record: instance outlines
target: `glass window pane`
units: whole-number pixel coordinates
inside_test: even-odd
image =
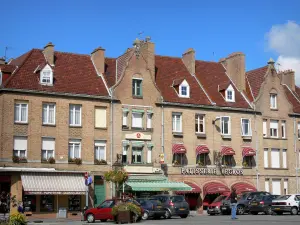
[[[105,147],[104,146],[100,146],[99,148],[100,160],[104,159],[103,160],[106,158],[105,157]]]
[[[47,123],[48,122],[47,119],[47,106],[45,103],[43,106],[43,114],[42,115],[43,119],[43,123]]]
[[[20,115],[19,117],[20,113],[20,105],[19,104],[15,104],[15,121],[20,121]]]
[[[76,125],[80,125],[80,107],[79,109],[76,105],[75,116],[75,123]]]
[[[20,158],[22,158],[26,157],[26,150],[22,150],[18,151],[20,152]]]
[[[22,122],[26,122],[27,120],[27,105],[26,104],[22,104],[21,107],[21,120]]]
[[[71,125],[74,124],[74,116],[73,111],[73,107],[71,104],[69,111],[69,121]]]
[[[80,158],[80,145],[79,144],[75,144],[74,149],[74,157],[76,158]]]
[[[49,105],[49,117],[48,122],[52,124],[54,124],[54,113],[55,113],[54,109],[54,105]]]
[[[69,158],[74,158],[74,154],[73,145],[71,142],[69,145]]]

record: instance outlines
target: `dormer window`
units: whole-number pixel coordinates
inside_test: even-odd
[[[48,65],[47,64],[44,68],[44,69],[41,70],[40,75],[40,83],[43,85],[53,85],[53,72],[50,66]]]
[[[230,86],[226,89],[225,94],[225,98],[227,102],[235,102],[235,92],[232,86],[233,85],[228,85]]]
[[[189,98],[190,96],[190,89],[189,85],[185,79],[179,86],[179,96],[185,98]]]

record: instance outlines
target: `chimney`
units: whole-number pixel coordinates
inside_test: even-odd
[[[237,52],[230,54],[228,57],[220,59],[220,61],[222,64],[226,69],[227,74],[235,84],[239,91],[244,91],[245,89],[246,82],[245,73],[245,55],[241,52]]]
[[[101,48],[103,47],[97,47],[91,54],[91,59],[94,64],[95,67],[98,74],[104,74],[105,70],[105,49]]]
[[[195,74],[195,50],[192,48],[190,48],[182,54],[182,58],[183,62],[188,70],[191,74]]]
[[[3,57],[1,58],[0,59],[0,65],[4,65],[5,63],[5,58]]]
[[[285,84],[286,85],[293,91],[295,91],[295,72],[292,70],[284,70],[286,71],[279,72],[278,75],[281,81],[281,84]]]
[[[148,69],[150,70],[152,75],[155,76],[155,44],[152,42],[150,42],[151,37],[146,37],[146,39],[145,41],[141,41],[141,49],[142,57],[144,57],[147,63]]]
[[[44,51],[43,52],[46,59],[48,63],[52,66],[54,66],[54,44],[53,46],[52,42],[50,42],[44,47]]]

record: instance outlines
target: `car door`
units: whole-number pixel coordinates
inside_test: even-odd
[[[95,215],[95,219],[97,220],[108,219],[112,219],[112,215],[111,214],[112,208],[114,205],[114,201],[112,200],[107,200],[105,201],[97,207],[97,209]]]

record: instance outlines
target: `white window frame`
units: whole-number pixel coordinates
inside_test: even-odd
[[[27,145],[25,149],[15,149],[15,145],[13,148],[13,156],[15,155],[19,157],[20,157],[20,151],[25,151],[25,158],[27,158],[28,141],[28,138],[23,136],[14,136],[14,140],[13,138],[14,143],[12,144],[15,144],[15,139],[18,138],[26,139],[26,143]],[[17,152],[17,154],[14,153]]]
[[[177,112],[173,112],[172,115],[172,132],[178,133],[182,133],[182,113]],[[176,124],[177,124],[176,122],[178,117],[179,117],[180,124],[179,125],[179,129]]]
[[[75,147],[74,149],[75,145],[75,144],[79,144],[79,158],[81,158],[81,140],[74,139],[70,139],[68,145],[68,157],[70,154],[70,144],[72,144],[72,149],[73,151],[72,154],[73,152],[72,157],[71,155],[69,159],[75,159]]]
[[[282,149],[282,168],[286,169],[287,167],[287,149]]]
[[[48,65],[47,65],[41,70],[40,75],[40,84],[45,85],[53,85],[53,72],[50,66]],[[47,81],[43,81],[45,77],[44,73],[49,73],[49,76],[46,77]]]
[[[195,117],[196,117],[195,120],[195,125],[196,125],[198,129],[199,130],[194,132],[197,134],[205,134],[205,115],[203,114],[196,114]],[[201,133],[200,128],[201,120],[203,125],[203,130]],[[201,119],[202,116],[202,121]]]
[[[17,123],[28,123],[28,103],[24,102],[15,102],[14,107],[14,122]],[[23,106],[26,105],[26,120],[22,120],[22,106]],[[17,115],[16,110],[17,106],[19,108],[19,112],[17,116],[16,113]]]
[[[286,121],[282,120],[284,121],[281,121],[281,132],[282,138],[286,138]]]
[[[143,83],[143,79],[141,78],[132,78],[132,85],[134,85],[134,93],[132,93],[134,97],[135,96],[142,97],[143,95],[142,87]],[[140,81],[140,93],[142,94],[138,95],[137,94],[137,82],[133,82],[135,81]]]
[[[142,112],[132,112],[132,118],[131,127],[134,128],[143,128],[143,117],[144,117]],[[138,114],[141,115],[141,126],[133,126],[134,117],[133,116],[134,114]]]
[[[151,129],[152,127],[152,118],[153,114],[149,112],[147,112],[146,119],[146,127],[147,129]]]
[[[267,120],[265,119],[263,119],[263,137],[267,137],[268,136],[267,131],[268,133],[267,124]]]
[[[42,120],[44,121],[42,121],[44,125],[55,125],[56,121],[56,104],[54,103],[43,103],[42,108]],[[54,117],[53,119],[53,123],[49,122],[49,118],[50,118],[49,116],[50,106],[54,106],[54,110],[53,117]],[[44,118],[44,106],[47,106],[46,113],[46,118]]]
[[[278,138],[279,136],[278,132],[279,134],[279,121],[277,120],[270,120],[270,137],[273,138]],[[277,128],[272,128],[272,123],[275,124],[276,124],[277,121]],[[277,135],[275,136],[273,135],[275,132],[276,129],[276,133]]]
[[[235,91],[231,84],[230,84],[226,90],[225,93],[225,100],[228,102],[235,102]],[[231,92],[231,98],[229,98],[229,92]]]
[[[143,164],[144,158],[143,156],[144,152],[144,146],[136,147],[137,146],[132,146],[131,151],[132,154],[131,155],[132,158],[131,161],[132,164]],[[133,159],[134,152],[141,152],[141,162],[137,162],[137,161],[134,162],[132,161]],[[138,148],[140,150],[133,150],[134,148]],[[139,154],[135,154],[136,160],[138,155]]]
[[[269,159],[268,161],[269,157],[269,151],[266,147],[264,150],[264,168],[269,168]]]
[[[222,116],[220,117],[221,129],[221,135],[231,135],[231,120],[230,116]],[[228,133],[224,133],[225,123],[224,118],[229,118],[228,123]]]
[[[148,146],[147,149],[147,162],[148,164],[152,163],[152,156],[153,146]]]
[[[277,109],[277,94],[273,93],[271,93],[270,96],[270,108],[273,109]],[[273,101],[274,99],[274,103]]]
[[[297,128],[298,132],[298,139],[300,139],[300,122],[298,122],[297,126],[298,130]]]
[[[106,160],[106,142],[104,141],[95,141],[94,146],[94,158],[98,160]],[[100,147],[104,147],[104,158],[102,159],[100,159],[100,150],[98,152],[98,156],[96,156],[96,148],[99,148],[100,149]]]
[[[82,124],[82,105],[76,104],[70,104],[69,107],[69,125],[72,126],[81,126]],[[76,113],[75,114],[76,110],[76,106],[79,106],[80,108],[80,113],[79,124],[77,124],[75,123]],[[72,120],[73,118],[73,123],[71,123],[71,117],[73,117]]]
[[[179,97],[185,98],[189,98],[190,96],[190,87],[186,80],[183,80],[181,84],[179,86]],[[186,89],[186,94],[183,94],[182,92],[182,88],[185,87]]]
[[[128,162],[128,152],[129,146],[127,145],[122,145],[122,162],[123,164],[127,164]],[[123,162],[123,156],[126,155],[126,162]]]
[[[251,123],[251,119],[245,118],[241,118],[241,130],[242,136],[252,136]],[[248,122],[248,129],[249,133],[247,134],[245,134],[243,123],[243,121],[244,121],[247,120]]]
[[[46,159],[44,160],[48,160],[50,157],[48,157],[48,154],[51,150],[53,152],[53,156],[52,157],[55,158],[55,146],[54,149],[43,149],[43,146],[42,148],[42,158],[43,156],[43,151],[46,151]],[[42,140],[42,146],[43,144],[43,140],[46,139],[52,139],[54,142],[54,147],[55,145],[55,138],[49,138],[51,137],[47,138],[49,137],[43,137]],[[42,159],[44,159],[43,157]]]
[[[123,111],[122,114],[122,126],[124,127],[128,127],[128,116],[129,112],[127,111]]]
[[[287,195],[289,193],[288,190],[288,179],[284,179],[283,190],[284,193],[282,194]]]

